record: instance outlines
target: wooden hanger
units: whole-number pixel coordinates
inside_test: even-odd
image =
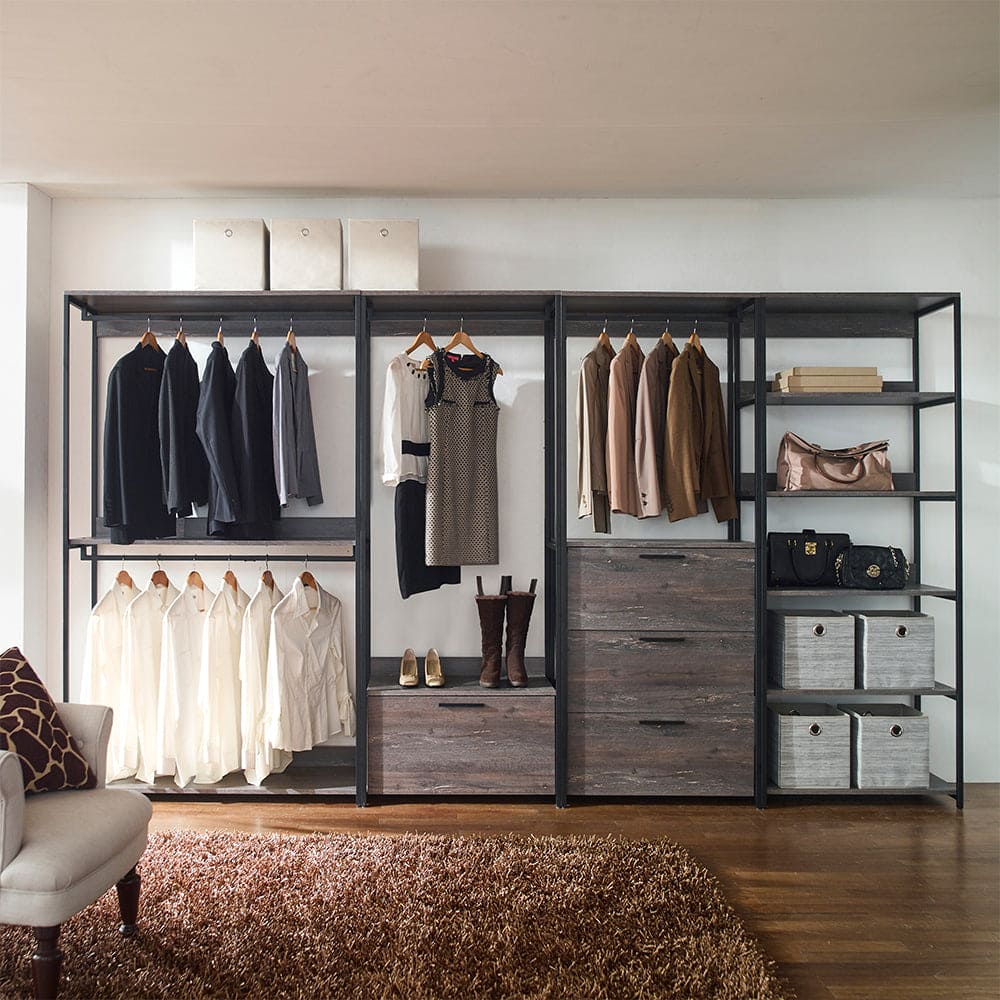
[[[607,325],[608,321],[606,317],[605,319],[603,327],[597,341],[597,346],[603,347],[611,353],[614,353],[612,344],[607,332]]]
[[[637,339],[634,332],[634,318],[630,322],[630,328],[623,343],[623,348],[630,345],[634,345],[638,346]]]
[[[669,348],[673,348],[676,349],[671,336],[669,333],[669,318],[665,322],[665,328],[663,333],[660,338],[662,343]]]
[[[688,340],[687,344],[704,354],[704,349],[697,331],[698,320],[694,320],[694,328]]]
[[[481,358],[485,355],[476,347],[471,338],[464,329],[464,316],[460,320],[460,327],[453,335],[451,339],[445,347],[444,351],[449,352],[460,346],[465,348],[471,353],[477,357]],[[426,359],[421,365],[421,369],[424,370],[430,366],[430,359]],[[503,369],[498,364],[497,369],[497,375],[503,375]]]
[[[232,588],[234,592],[238,592],[238,582],[236,577],[231,568],[231,555],[227,565],[227,569],[223,577],[223,583],[228,585]]]
[[[262,574],[261,579],[262,583],[270,590],[273,591],[275,586],[273,575],[269,569],[265,569]]]
[[[289,328],[286,337],[286,342],[293,354],[297,352],[296,338],[294,333],[293,326],[292,317],[289,318]]]
[[[179,324],[177,333],[174,339],[183,346],[187,345],[186,337],[183,331],[183,317],[179,317]]]
[[[223,327],[223,317],[220,316],[219,325],[216,338],[216,342],[220,344],[224,344]]]
[[[310,588],[318,592],[318,584],[313,575],[308,568],[308,555],[305,560],[305,568],[301,574],[300,572],[299,579],[304,587]]]
[[[130,589],[134,587],[134,583],[132,578],[125,568],[124,561],[115,579],[116,584],[130,588]]]
[[[165,587],[169,586],[169,579],[166,573],[162,569],[160,565],[159,556],[157,559],[157,569],[151,574],[151,584],[157,587],[161,586]]]
[[[142,347],[151,347],[157,351],[161,351],[161,349],[156,338],[152,333],[150,327],[150,320],[147,316],[147,325],[146,330],[139,340],[139,345]]]
[[[194,568],[188,575],[186,581],[187,586],[197,588],[204,591],[205,585],[200,573]]]
[[[436,344],[426,328],[426,319],[425,317],[423,327],[408,348],[403,352],[407,355],[411,355],[415,350],[421,346],[426,346],[432,351],[437,350]]]
[[[253,321],[253,326],[252,331],[250,335],[250,339],[252,343],[258,347],[260,346],[258,333],[257,326],[257,318],[254,314]]]

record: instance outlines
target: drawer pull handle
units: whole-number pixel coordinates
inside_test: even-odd
[[[901,725],[897,724],[893,724],[890,728],[890,735],[895,738],[900,737],[903,733],[903,729]]]
[[[895,630],[895,635],[900,638],[904,638],[907,637],[909,631],[907,625],[898,625]]]
[[[645,643],[682,643],[687,641],[686,637],[682,636],[640,636],[638,641]]]
[[[642,559],[657,560],[684,560],[686,556],[680,553],[640,553],[639,557]]]
[[[485,708],[486,704],[482,702],[456,702],[442,703],[438,702],[438,708]]]
[[[813,736],[817,736],[822,734],[823,730],[820,724],[814,722],[808,726],[808,730],[809,734]]]
[[[663,729],[664,728],[677,726],[681,726],[685,724],[685,720],[639,720],[638,723],[641,726],[645,726]]]
[[[817,623],[812,630],[814,636],[819,637],[824,637],[826,630],[825,625],[821,623]]]

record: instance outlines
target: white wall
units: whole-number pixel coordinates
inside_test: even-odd
[[[0,335],[8,374],[0,402],[3,462],[0,471],[0,562],[4,568],[0,591],[0,645],[18,645],[31,662],[44,669],[46,662],[46,547],[47,527],[46,504],[48,425],[49,259],[50,199],[27,184],[0,184]]]
[[[717,291],[798,290],[961,291],[965,356],[967,619],[967,775],[971,781],[1000,779],[997,736],[1000,707],[995,652],[1000,645],[996,559],[1000,544],[1000,393],[998,389],[998,208],[996,200],[938,201],[926,200],[772,201],[280,199],[233,200],[56,200],[53,204],[52,305],[50,383],[50,482],[60,483],[61,295],[65,289],[184,289],[192,286],[191,220],[196,217],[259,216],[420,217],[422,287],[429,289],[567,289]],[[373,506],[376,617],[383,594],[388,613],[375,621],[374,652],[386,654],[441,638],[427,623],[444,620],[456,592],[468,600],[472,575],[467,574],[462,587],[403,603],[394,598],[388,492],[376,484]],[[60,619],[58,501],[49,510],[49,644],[58,650]],[[513,489],[505,500],[504,533],[527,513],[532,536],[537,495],[519,501]],[[85,446],[89,412],[85,373],[75,373],[73,420]],[[497,357],[530,387],[532,361],[518,347],[496,346]],[[474,653],[475,625],[465,618],[442,635],[455,653]],[[512,553],[513,573],[533,572],[530,540]],[[89,496],[89,473],[73,484],[74,501],[84,510]],[[380,395],[382,356],[376,356],[374,392]],[[891,353],[878,361],[888,369],[902,362]],[[538,422],[534,445],[540,453],[542,428]],[[48,678],[55,682],[59,665],[52,660]],[[699,523],[690,534],[709,533]]]

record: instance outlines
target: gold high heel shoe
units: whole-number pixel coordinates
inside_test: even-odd
[[[404,653],[400,663],[399,685],[405,687],[417,687],[419,682],[417,658],[412,648],[407,648]]]
[[[427,651],[424,663],[425,678],[425,682],[428,687],[439,687],[444,686],[445,682],[440,659],[436,649],[432,648]]]

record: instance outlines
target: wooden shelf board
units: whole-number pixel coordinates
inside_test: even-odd
[[[854,588],[810,588],[806,587],[796,588],[780,587],[768,588],[767,592],[769,596],[780,597],[807,597],[852,596],[875,597],[881,596],[910,598],[923,596],[954,600],[956,596],[955,589],[922,584],[915,584],[900,589],[890,590],[870,590]]]
[[[768,687],[767,694],[769,701],[778,701],[799,697],[852,698],[874,696],[880,697],[885,696],[937,696],[954,697],[958,694],[956,688],[936,681],[933,687],[910,688],[845,689],[823,688],[790,688]]]
[[[768,391],[765,396],[765,406],[914,406],[922,408],[956,402],[955,392],[921,392],[889,389],[881,392],[861,393],[783,393]],[[746,390],[741,390],[741,394],[737,405],[741,408],[754,405],[755,400],[752,392],[748,394]]]
[[[934,794],[950,794],[957,790],[957,783],[946,781],[931,773],[929,787],[923,788],[781,788],[769,782],[767,795],[784,796],[840,796],[844,797],[867,796],[884,796],[888,797],[899,796],[922,796]]]
[[[271,799],[284,796],[337,796],[354,797],[356,791],[354,767],[331,766],[327,767],[291,767],[282,773],[270,775],[261,787],[248,784],[241,772],[234,772],[224,777],[219,783],[208,785],[192,785],[181,789],[169,777],[161,777],[151,784],[128,779],[109,783],[109,787],[138,791],[151,797],[177,798],[224,797]]]

